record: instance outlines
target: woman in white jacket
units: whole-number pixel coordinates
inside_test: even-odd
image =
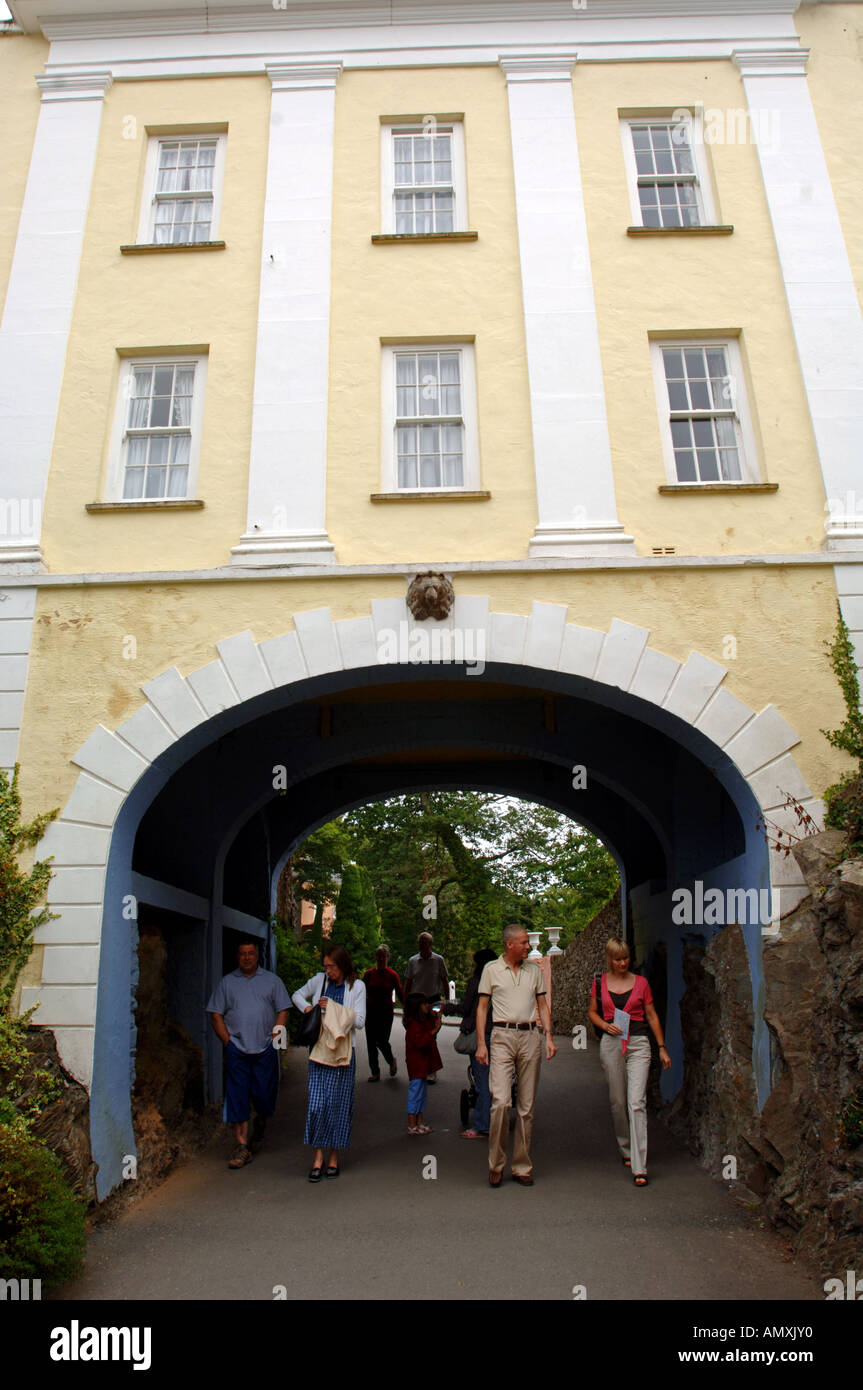
[[[334,1066],[309,1059],[309,1091],[304,1143],[314,1146],[313,1164],[308,1176],[310,1182],[319,1182],[324,1174],[324,1149],[328,1151],[326,1173],[327,1178],[339,1177],[338,1150],[349,1148],[353,1118],[355,1085],[355,1050],[352,1046],[349,1065]],[[354,1014],[351,1041],[353,1045],[357,1032],[365,1026],[366,994],[364,983],[359,979],[348,952],[342,945],[330,945],[324,949],[323,970],[292,995],[293,1003],[304,1013],[309,1013],[314,1006],[326,1010],[329,998]]]

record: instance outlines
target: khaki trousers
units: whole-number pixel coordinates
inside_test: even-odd
[[[512,1166],[513,1174],[528,1175],[532,1170],[530,1151],[534,1104],[539,1079],[544,1035],[540,1029],[524,1030],[493,1028],[489,1047],[491,1108],[489,1136],[489,1170],[495,1172],[503,1171],[507,1157],[508,1127],[513,1071],[518,1078],[517,1109]]]
[[[635,1036],[629,1041],[625,1058],[621,1054],[621,1038],[605,1033],[600,1041],[600,1060],[607,1077],[615,1135],[621,1156],[630,1159],[632,1175],[647,1173],[647,1131],[646,1090],[651,1058],[650,1042],[646,1035]]]

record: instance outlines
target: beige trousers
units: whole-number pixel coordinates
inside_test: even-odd
[[[513,1072],[518,1077],[517,1108],[512,1165],[513,1174],[528,1175],[532,1170],[530,1151],[534,1104],[540,1074],[543,1034],[539,1028],[525,1031],[493,1027],[489,1047],[491,1108],[489,1138],[489,1169],[494,1172],[503,1171],[507,1155],[508,1127]]]
[[[621,1156],[630,1159],[632,1174],[645,1174],[647,1170],[647,1131],[646,1090],[651,1057],[650,1041],[646,1035],[635,1036],[629,1041],[625,1058],[621,1054],[621,1038],[605,1033],[600,1041],[600,1059],[607,1078],[615,1135]]]

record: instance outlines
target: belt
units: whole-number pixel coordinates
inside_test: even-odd
[[[500,1028],[515,1029],[525,1031],[535,1029],[540,1025],[536,1022],[523,1023],[509,1022],[492,1022],[492,1028]]]

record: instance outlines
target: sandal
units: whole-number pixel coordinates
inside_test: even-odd
[[[622,1157],[622,1161],[623,1165],[627,1168],[631,1168],[631,1159],[629,1158]]]
[[[318,1166],[314,1166],[309,1172],[308,1177],[308,1182],[316,1183],[321,1181],[323,1172],[322,1167]]]
[[[634,1184],[638,1187],[646,1187],[648,1184],[648,1179],[646,1174],[637,1174],[633,1176]]]
[[[460,1137],[467,1139],[478,1139],[483,1137],[480,1132],[474,1129],[467,1129],[461,1132]]]
[[[340,1169],[338,1165],[330,1165],[326,1168],[326,1172],[325,1174],[327,1178],[337,1178],[340,1173]]]
[[[431,1127],[424,1124],[417,1127],[417,1133],[424,1135],[434,1132],[432,1127]]]
[[[410,1135],[415,1135],[421,1132],[419,1128],[415,1126],[408,1126],[407,1133]]]
[[[247,1146],[238,1143],[228,1163],[229,1169],[239,1169],[252,1161],[253,1155]]]

